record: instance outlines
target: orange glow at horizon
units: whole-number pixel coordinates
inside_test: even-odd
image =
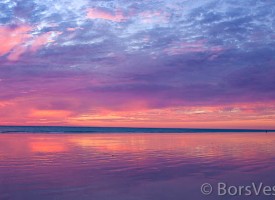
[[[43,109],[31,108],[35,105],[22,106],[19,100],[15,101],[0,101],[0,117],[1,125],[55,125],[78,126],[94,126],[129,127],[158,127],[163,128],[167,127],[172,128],[232,128],[265,129],[275,129],[275,111],[273,102],[266,104],[264,108],[261,104],[241,104],[218,106],[202,106],[198,107],[192,106],[163,108],[157,109],[151,109],[144,105],[136,104],[139,106],[128,107],[123,110],[112,110],[105,108],[100,108],[90,111],[75,112],[74,110],[64,109]]]
[[[58,110],[32,110],[31,112],[31,116],[35,118],[37,117],[38,118],[44,117],[45,118],[67,118],[70,114],[71,112],[70,111]]]
[[[275,129],[274,121],[275,119],[275,113],[273,103],[265,105],[265,109],[262,111],[262,104],[240,104],[225,106],[206,106],[196,107],[192,106],[186,107],[177,107],[158,109],[143,109],[139,107],[139,109],[133,109],[129,111],[103,111],[97,114],[87,114],[75,116],[68,119],[68,124],[72,124],[88,126],[92,124],[98,126],[116,126],[145,127],[167,127],[171,128],[176,127],[182,128],[186,127],[197,128],[248,128],[271,129]]]

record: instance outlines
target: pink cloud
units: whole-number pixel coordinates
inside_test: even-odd
[[[29,26],[27,25],[23,25],[15,28],[6,27],[4,26],[0,27],[0,41],[1,45],[0,50],[0,56],[2,56],[8,53],[14,48],[19,45],[20,45],[28,40],[31,36],[30,31],[33,29]],[[22,52],[22,48],[17,49]],[[20,54],[18,51],[17,55]]]
[[[25,46],[17,46],[19,47],[15,47],[12,52],[8,55],[7,59],[11,61],[15,61],[19,59],[22,54],[27,50],[27,47]]]
[[[15,61],[19,59],[21,55],[28,51],[35,52],[40,48],[45,45],[54,41],[54,37],[62,33],[51,31],[37,36],[33,36],[31,32],[32,32],[34,28],[30,26],[26,25],[22,25],[15,28],[12,28],[4,26],[0,27],[0,41],[1,45],[0,50],[0,56],[3,56],[7,54],[7,59],[11,61]]]
[[[125,20],[126,19],[122,13],[122,12],[117,11],[114,13],[112,13],[107,11],[101,10],[103,9],[90,8],[89,10],[88,8],[87,17],[90,19],[102,19],[111,21],[120,22]]]
[[[71,27],[66,29],[68,30],[66,31],[73,31],[77,30],[77,28],[73,28]]]
[[[52,32],[48,32],[36,37],[33,41],[30,47],[30,51],[35,52],[40,48],[45,45],[49,43],[50,43],[54,42],[53,37],[56,35],[61,34],[61,32],[57,32],[51,31]]]

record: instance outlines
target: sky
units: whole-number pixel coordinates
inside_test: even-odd
[[[0,125],[62,125],[87,126],[167,127],[212,128],[248,128],[275,129],[275,2],[271,0],[167,0],[141,1],[121,0],[1,0],[0,5]]]

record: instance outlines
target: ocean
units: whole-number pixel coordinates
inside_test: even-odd
[[[266,130],[246,129],[216,129],[182,128],[141,128],[119,127],[79,127],[59,126],[0,126],[0,133],[204,133],[227,132],[266,132]],[[270,132],[275,132],[275,130],[267,130]]]
[[[172,129],[184,133],[157,131],[152,129],[103,128],[49,127],[1,127],[0,142],[0,200],[7,200],[133,200],[168,200],[234,199],[274,199],[275,191],[275,134],[258,132],[210,132],[204,130],[189,132],[184,129]]]

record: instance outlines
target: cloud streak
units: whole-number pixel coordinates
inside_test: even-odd
[[[109,11],[93,8],[89,8],[91,9],[88,9],[87,13],[87,17],[90,19],[100,19],[112,21],[117,22],[121,22],[125,20],[125,18],[121,12],[117,11],[114,12],[116,13],[113,13]]]

